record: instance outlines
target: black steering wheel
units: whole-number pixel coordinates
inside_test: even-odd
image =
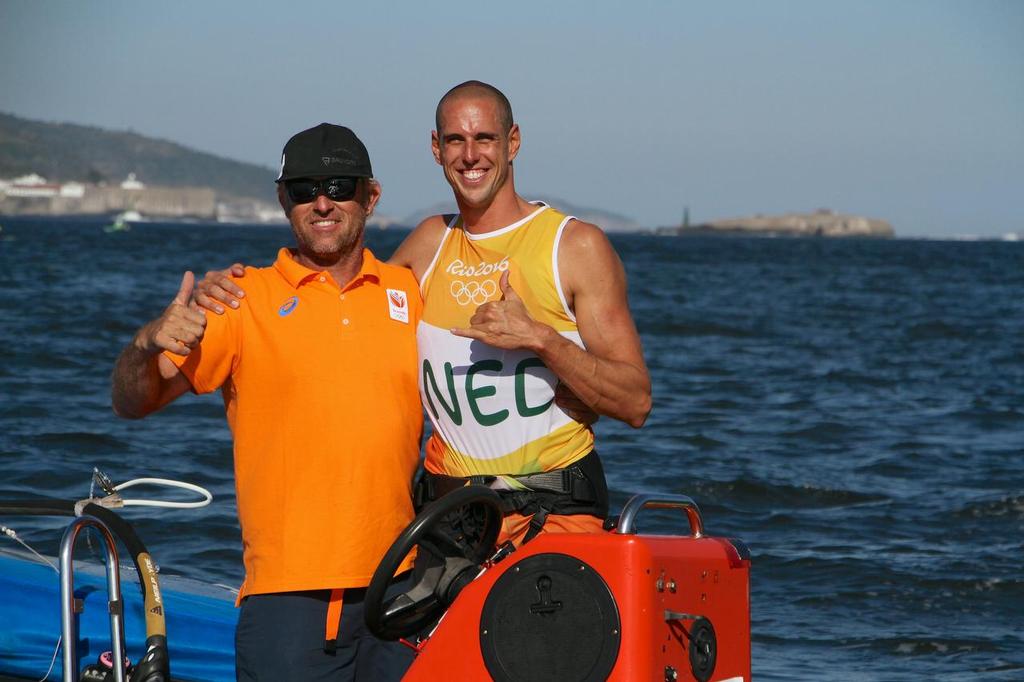
[[[456,490],[428,504],[394,542],[385,554],[372,577],[364,597],[364,617],[368,629],[380,639],[395,640],[409,636],[424,629],[450,606],[461,589],[475,578],[481,565],[493,555],[503,516],[499,495],[487,486],[471,485]],[[411,578],[412,588],[385,601],[387,588],[402,562],[415,545],[418,550]]]

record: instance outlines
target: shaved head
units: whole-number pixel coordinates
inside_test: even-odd
[[[514,123],[510,102],[502,92],[490,84],[475,80],[470,80],[453,87],[442,97],[437,106],[435,114],[435,122],[437,133],[441,133],[442,108],[446,105],[464,97],[483,97],[491,99],[497,106],[502,132],[506,133],[511,129]]]

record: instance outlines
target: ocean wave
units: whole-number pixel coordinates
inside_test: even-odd
[[[51,415],[51,410],[42,405],[25,404],[18,402],[8,402],[0,405],[0,419],[43,419]]]
[[[972,333],[962,326],[949,324],[939,319],[911,325],[905,332],[906,338],[911,341],[926,341],[950,339],[964,339],[971,338]]]
[[[847,369],[834,369],[816,377],[820,380],[828,382],[832,382],[846,386],[892,387],[898,384],[894,377],[888,376],[871,375],[862,373]]]
[[[77,456],[101,453],[106,454],[113,452],[127,452],[130,448],[128,443],[118,438],[105,433],[76,431],[50,432],[30,435],[23,437],[26,444],[47,450],[64,450]]]
[[[742,478],[728,481],[696,480],[690,486],[690,494],[730,506],[734,508],[745,507],[755,509],[769,504],[774,508],[780,501],[784,501],[785,507],[793,509],[820,509],[852,506],[887,501],[889,496],[875,493],[866,493],[838,488],[828,488],[809,485],[773,484],[759,480]]]
[[[979,427],[997,429],[1007,425],[1014,425],[1024,420],[1024,412],[1011,408],[1005,408],[976,406],[970,409],[955,412],[950,415],[950,419],[968,420]]]
[[[729,411],[743,408],[745,406],[737,401],[731,399],[717,398],[703,401],[699,403],[699,407],[712,410],[720,410]]]
[[[859,428],[846,423],[831,421],[822,421],[808,427],[789,431],[784,431],[779,434],[781,437],[818,442],[832,442],[847,436],[859,430]]]
[[[651,321],[644,325],[644,332],[653,335],[662,335],[672,337],[701,337],[752,338],[766,336],[765,330],[758,328],[746,328],[711,322],[676,320],[662,318],[658,321]]]
[[[955,512],[955,516],[962,518],[976,519],[995,518],[1001,518],[1020,519],[1024,518],[1024,495],[1017,495],[993,500],[968,504]]]
[[[1000,652],[1002,648],[990,640],[978,638],[949,638],[896,636],[869,639],[851,638],[840,641],[839,646],[863,648],[901,656],[920,656],[924,655],[986,652],[991,653]]]
[[[708,450],[720,448],[727,444],[724,442],[701,434],[697,434],[692,436],[682,436],[680,440],[701,450]]]

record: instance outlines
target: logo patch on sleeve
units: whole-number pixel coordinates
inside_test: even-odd
[[[403,290],[391,289],[386,289],[390,316],[394,320],[409,324],[409,313],[407,293]]]

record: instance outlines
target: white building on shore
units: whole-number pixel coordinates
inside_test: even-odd
[[[30,173],[5,182],[3,189],[4,194],[13,197],[26,197],[45,198],[59,196],[61,189],[61,185],[47,182],[46,178],[34,173]]]

